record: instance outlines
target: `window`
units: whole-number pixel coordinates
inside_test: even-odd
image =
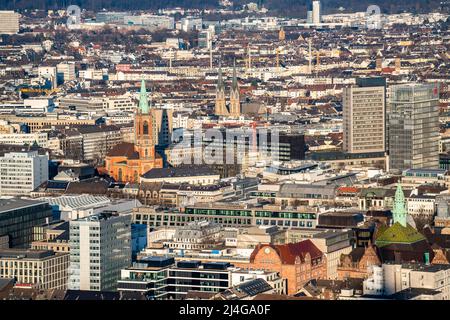
[[[149,130],[148,123],[147,121],[144,121],[143,126],[143,133],[144,135],[148,135],[149,134]]]

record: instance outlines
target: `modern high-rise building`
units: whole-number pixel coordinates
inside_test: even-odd
[[[45,80],[51,84],[52,89],[57,87],[57,68],[53,66],[39,66],[38,69],[38,73],[39,77],[43,80]]]
[[[52,221],[52,209],[48,203],[44,201],[38,201],[15,198],[11,199],[0,199],[0,238],[7,237],[8,245],[7,247],[14,248],[21,248],[28,247],[34,239],[33,238],[33,228]]]
[[[39,151],[25,151],[21,152],[14,152],[6,153],[0,157],[0,195],[14,196],[17,195],[27,195],[44,182],[48,180],[48,162],[49,158],[47,154],[42,155],[37,152]]]
[[[0,11],[0,34],[17,34],[19,31],[19,16],[21,16],[13,11]]]
[[[70,256],[69,289],[76,290],[107,291],[114,291],[117,287],[117,282],[120,278],[121,269],[128,267],[131,263],[132,250],[131,249],[131,215],[120,215],[110,212],[105,212],[93,215],[75,220],[70,221]]]
[[[360,153],[385,152],[385,122],[386,105],[385,103],[386,83],[384,78],[359,78],[354,86],[344,88],[343,95],[343,111],[344,115],[343,122],[343,145],[345,153]]]
[[[438,105],[439,97],[439,89],[437,84],[429,83],[431,84],[413,84],[399,85],[391,87],[390,102],[389,125],[389,162],[391,170],[395,170],[416,169],[420,168],[429,169],[439,169],[439,109]]]
[[[316,1],[318,0],[312,2],[312,23],[315,24],[320,24],[321,22],[321,5],[320,1]]]
[[[76,79],[75,67],[75,63],[73,62],[62,62],[64,63],[59,63],[57,66],[57,77],[61,79],[63,83],[64,82],[72,81]]]

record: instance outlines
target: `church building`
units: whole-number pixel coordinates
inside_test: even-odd
[[[217,87],[216,93],[215,110],[215,114],[219,116],[239,117],[241,114],[240,95],[238,83],[237,79],[236,68],[235,63],[233,66],[233,72],[232,83],[230,93],[230,103],[227,105],[225,97],[225,87],[223,82],[222,71],[221,67],[219,66],[218,82]]]
[[[393,214],[393,224],[389,227],[382,227],[377,232],[375,243],[378,248],[382,262],[391,261],[398,263],[419,262],[430,263],[434,256],[434,252],[424,235],[417,231],[408,221],[408,216],[406,208],[404,194],[400,184],[398,184],[395,196],[394,204],[392,212]]]
[[[163,168],[163,159],[155,150],[155,134],[153,116],[148,104],[146,86],[142,79],[139,102],[139,106],[134,121],[134,127],[135,143],[122,142],[110,150],[106,157],[106,169],[109,175],[119,182],[130,182],[139,183],[139,177],[153,168]]]

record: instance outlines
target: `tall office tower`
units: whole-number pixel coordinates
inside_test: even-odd
[[[42,155],[38,154],[38,151],[25,151],[23,152],[14,152],[6,153],[0,157],[0,164],[1,168],[0,175],[0,195],[5,196],[10,196],[27,195],[44,182],[48,180],[48,155]]]
[[[234,63],[233,68],[233,73],[232,84],[230,94],[230,115],[234,117],[239,117],[241,113],[240,102],[240,97],[239,88],[237,80],[236,67]]]
[[[321,2],[316,0],[312,2],[312,23],[315,24],[320,24],[321,22]]]
[[[72,290],[113,291],[117,289],[117,282],[120,278],[120,270],[127,267],[131,264],[131,215],[119,215],[115,213],[107,212],[93,215],[75,220],[70,221],[70,262],[69,281],[68,288]]]
[[[310,10],[307,11],[307,16],[306,23],[311,24],[313,23],[312,16],[312,11]]]
[[[423,168],[424,169],[439,169],[439,110],[438,106],[439,90],[437,84],[405,84],[391,87],[390,100],[389,127],[389,161],[391,170],[399,170]]]
[[[376,78],[359,78],[354,86],[344,88],[343,95],[343,105],[344,121],[343,126],[344,132],[343,143],[344,151],[348,153],[360,153],[385,152],[385,122],[385,104],[386,82],[384,78]]]
[[[19,31],[19,14],[18,14],[13,11],[0,11],[0,34],[17,34]]]
[[[228,113],[226,108],[225,93],[225,87],[223,82],[221,66],[219,64],[218,78],[218,82],[216,92],[215,110],[215,114],[218,115],[224,116]]]
[[[152,108],[151,111],[153,118],[154,140],[154,144],[160,146],[168,146],[171,142],[173,127],[173,109],[160,109]]]
[[[62,82],[66,82],[75,80],[76,78],[75,67],[75,63],[73,62],[62,62],[57,65],[57,78],[61,78]]]

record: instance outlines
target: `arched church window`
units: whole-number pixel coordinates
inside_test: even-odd
[[[149,133],[149,129],[148,122],[146,121],[144,121],[143,126],[143,133],[144,135],[148,135]]]
[[[118,173],[118,180],[119,182],[122,181],[122,176],[123,172],[122,174],[122,170],[123,169],[119,168]]]

